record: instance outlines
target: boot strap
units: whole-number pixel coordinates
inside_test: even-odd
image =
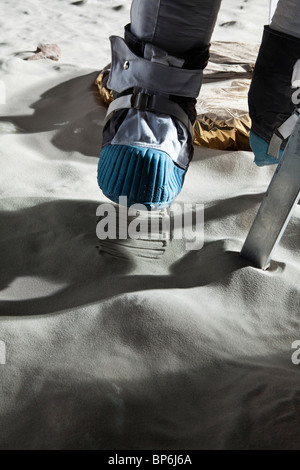
[[[129,109],[131,108],[142,111],[147,111],[164,114],[168,115],[181,121],[188,129],[192,135],[193,131],[191,122],[187,115],[178,104],[166,98],[154,94],[150,94],[143,92],[139,92],[119,97],[111,102],[107,111],[106,118],[106,123],[111,118],[114,112],[123,109]]]
[[[273,134],[269,144],[267,154],[274,158],[279,159],[280,151],[282,145],[285,139],[287,139],[292,133],[297,121],[298,121],[300,114],[300,108],[298,108]]]
[[[198,97],[202,82],[203,70],[199,69],[195,70],[190,70],[163,64],[137,56],[133,53],[122,38],[117,36],[110,36],[111,46],[112,60],[110,76],[107,84],[109,88],[119,93],[122,93],[129,89],[136,88],[136,87],[150,90],[155,93],[185,97],[194,98]]]

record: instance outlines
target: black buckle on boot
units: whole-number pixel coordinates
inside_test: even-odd
[[[131,104],[132,108],[139,110],[145,111],[151,109],[152,95],[149,94],[144,92],[137,92],[139,93],[134,93],[131,98]]]

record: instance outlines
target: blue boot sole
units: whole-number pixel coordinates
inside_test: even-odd
[[[159,150],[133,146],[119,145],[107,145],[101,150],[98,168],[98,183],[105,196],[114,202],[119,203],[119,196],[127,196],[127,206],[137,203],[145,205],[147,209],[158,209],[170,205],[178,195],[182,188],[186,171],[175,164],[168,154]]]

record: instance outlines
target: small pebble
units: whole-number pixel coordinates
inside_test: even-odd
[[[55,44],[41,44],[39,45],[38,45],[37,49],[34,54],[26,59],[27,60],[52,59],[50,60],[58,61],[61,55],[61,50],[59,46]]]

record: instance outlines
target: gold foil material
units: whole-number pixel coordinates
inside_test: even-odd
[[[107,89],[107,83],[109,74],[109,70],[108,66],[102,70],[96,80],[95,83],[99,89],[100,95],[104,101],[107,106],[113,101],[113,95],[112,90]]]
[[[250,151],[249,136],[251,125],[250,115],[246,114],[241,119],[233,118],[226,120],[220,120],[216,119],[212,120],[209,116],[203,115],[199,115],[193,127],[194,133],[193,139],[195,144],[212,149],[217,149],[230,151],[236,151],[241,150]]]

